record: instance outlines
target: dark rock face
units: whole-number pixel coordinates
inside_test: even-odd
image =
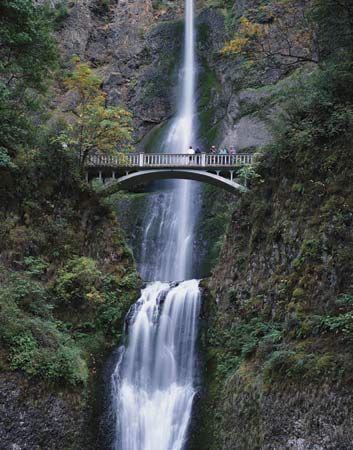
[[[166,17],[157,15],[150,0],[116,1],[105,7],[95,0],[77,1],[72,7],[69,16],[58,33],[58,39],[64,59],[68,62],[73,55],[77,55],[84,61],[88,61],[104,79],[103,87],[108,96],[107,100],[109,105],[123,105],[132,111],[134,118],[135,135],[136,141],[140,141],[155,125],[161,123],[174,112],[173,86],[176,82],[180,50],[182,43],[182,24],[177,19],[179,14],[167,14]],[[57,103],[65,103],[63,99]]]
[[[46,450],[81,449],[89,450],[95,448],[92,444],[93,438],[89,424],[90,408],[80,393],[75,393],[62,390],[53,390],[35,382],[30,381],[19,373],[0,373],[0,450]]]
[[[260,385],[258,390],[246,392],[241,384],[245,381],[235,377],[228,389],[229,396],[225,403],[225,427],[222,443],[222,450],[238,450],[258,448],[262,450],[348,450],[352,448],[353,435],[352,428],[353,422],[352,391],[348,389],[333,390],[331,385],[325,384],[321,386],[314,385],[300,386],[287,385],[277,386],[271,391],[263,393]]]

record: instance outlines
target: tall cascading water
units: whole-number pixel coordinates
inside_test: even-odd
[[[165,281],[190,279],[195,276],[195,271],[193,254],[194,246],[194,229],[199,209],[199,186],[197,182],[183,180],[175,182],[169,182],[169,189],[157,196],[152,197],[148,206],[144,223],[144,232],[142,243],[141,259],[139,263],[140,272],[145,280],[161,280]],[[197,136],[195,136],[195,80],[196,76],[195,47],[194,14],[194,7],[193,0],[185,0],[185,21],[184,60],[181,72],[180,88],[181,92],[177,115],[170,125],[166,137],[160,144],[161,151],[176,153],[185,153],[190,146],[195,146]]]
[[[145,227],[139,264],[142,277],[151,282],[142,292],[141,297],[131,309],[126,319],[128,344],[120,349],[120,356],[112,377],[112,402],[116,418],[116,429],[113,450],[182,450],[185,445],[195,392],[195,374],[196,368],[195,347],[201,298],[197,280],[181,281],[195,277],[193,263],[193,236],[197,212],[198,184],[188,180],[170,183],[167,191],[153,197],[146,209]],[[185,153],[189,146],[195,143],[194,126],[195,104],[194,9],[193,0],[185,0],[185,45],[180,87],[182,94],[177,116],[172,122],[162,146],[172,153]],[[171,279],[178,281],[170,284]]]

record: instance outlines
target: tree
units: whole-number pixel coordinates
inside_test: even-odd
[[[94,152],[109,153],[114,153],[119,147],[119,151],[128,151],[132,132],[131,123],[131,113],[121,107],[105,107],[106,95],[101,89],[102,80],[94,74],[89,66],[76,59],[74,72],[65,82],[66,86],[76,95],[76,102],[75,106],[71,111],[72,115],[72,119],[65,132],[62,133],[60,137],[61,142],[76,152],[79,158],[81,170],[83,169],[88,157]]]
[[[221,54],[240,56],[253,63],[274,69],[280,69],[285,72],[308,62],[318,64],[325,61],[329,58],[336,57],[336,61],[341,61],[349,51],[352,56],[353,50],[353,6],[351,0],[271,0],[264,6],[260,7],[256,10],[249,10],[240,19],[238,29],[233,39],[225,45]]]
[[[239,28],[234,38],[222,50],[223,55],[241,55],[253,62],[264,65],[269,68],[287,70],[306,62],[318,63],[318,53],[316,37],[317,31],[317,26],[311,14],[313,0],[274,0],[265,6],[260,7],[257,11],[249,10],[247,15],[241,17]]]
[[[43,93],[53,70],[57,65],[57,58],[56,43],[52,33],[52,16],[48,9],[34,4],[33,0],[1,0],[0,5],[0,119],[1,123],[0,132],[0,167],[11,165],[11,157],[15,156],[19,149],[33,145],[36,138],[36,134],[33,118],[35,114],[37,119],[40,106],[38,93]]]

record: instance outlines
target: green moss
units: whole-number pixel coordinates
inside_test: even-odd
[[[201,272],[203,276],[207,276],[215,266],[224,241],[224,237],[227,225],[229,222],[231,209],[234,201],[233,197],[225,192],[211,186],[207,185],[203,188],[202,202],[201,207],[202,215],[199,221],[195,235],[199,237],[198,246],[203,254]]]
[[[161,144],[165,137],[170,125],[170,121],[166,121],[154,127],[145,138],[143,142],[143,148],[146,153],[155,153],[161,150],[166,150],[161,148]]]
[[[218,128],[219,124],[215,123],[216,112],[213,97],[221,89],[220,83],[215,73],[209,69],[205,61],[204,60],[203,69],[199,78],[199,87],[200,91],[199,98],[199,105],[198,110],[200,111],[198,119],[200,127],[199,134],[207,148],[216,142],[218,137]]]
[[[304,296],[305,292],[303,289],[298,287],[299,288],[294,289],[293,294],[292,292],[292,296],[295,300],[296,299],[300,298]]]

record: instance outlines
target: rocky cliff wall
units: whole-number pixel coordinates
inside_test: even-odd
[[[215,78],[210,104],[214,101],[220,114],[214,137],[224,144],[255,149],[271,142],[274,118],[284,128],[276,127],[275,142],[267,148],[255,169],[250,192],[232,204],[234,208],[219,261],[208,283],[205,295],[204,326],[201,343],[205,363],[204,382],[195,410],[195,425],[191,434],[190,448],[211,450],[348,449],[352,447],[352,424],[351,331],[352,272],[349,255],[352,251],[352,215],[350,128],[344,128],[335,136],[325,126],[336,105],[349,104],[350,98],[334,72],[315,78],[316,68],[309,64],[297,71],[282,71],[248,72],[241,59],[222,59],[217,51],[227,30],[214,39],[214,51],[205,56],[208,68],[212,68]],[[233,14],[253,13],[259,2],[234,2]],[[214,10],[203,13],[220,30],[224,24],[221,12]],[[322,103],[327,91],[331,102],[329,110],[322,115]],[[279,111],[287,108],[286,120],[281,121]],[[288,101],[294,94],[297,99],[288,105]]]
[[[177,79],[182,36],[182,23],[180,19],[180,8],[174,5],[167,7],[155,7],[150,0],[138,1],[112,1],[102,2],[95,0],[80,0],[69,4],[67,17],[63,22],[57,33],[59,43],[64,60],[68,63],[73,55],[77,55],[84,61],[91,64],[104,80],[103,88],[107,93],[107,102],[111,105],[123,104],[131,110],[134,118],[135,138],[138,143],[155,126],[166,120],[174,111],[174,87]],[[59,95],[56,103],[63,111],[72,98]]]

